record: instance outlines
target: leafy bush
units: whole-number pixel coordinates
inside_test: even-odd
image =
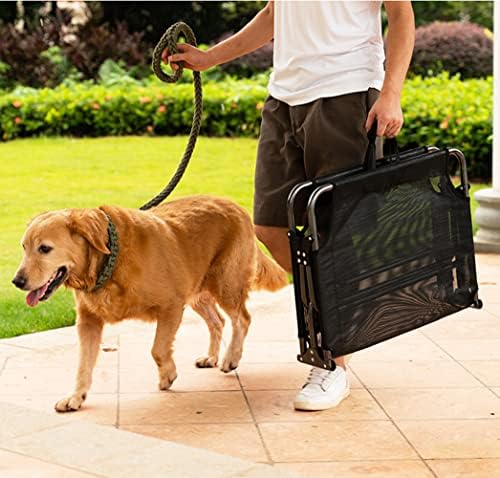
[[[423,79],[418,77],[407,81],[403,92],[402,105],[405,117],[405,123],[397,142],[406,148],[429,144],[440,146],[456,147],[464,152],[466,157],[470,176],[474,178],[491,178],[492,141],[493,133],[492,119],[493,95],[493,78],[462,81],[457,77],[450,78],[446,72],[437,77]]]
[[[0,133],[5,140],[20,136],[27,136],[39,134],[89,136],[156,133],[174,135],[188,132],[193,110],[193,88],[190,84],[166,85],[152,80],[148,87],[124,85],[109,87],[87,83],[61,85],[57,88],[36,90],[21,88],[0,98]],[[204,110],[202,126],[202,134],[221,136],[241,135],[254,137],[258,134],[260,113],[266,94],[266,86],[250,81],[228,81],[223,84],[208,83],[204,84]]]
[[[32,30],[20,33],[10,24],[5,25],[0,23],[0,61],[9,67],[3,68],[2,83],[6,88],[18,84],[36,87],[45,86],[54,86],[57,82],[57,67],[52,63],[50,58],[43,54],[58,41],[58,33],[51,23],[45,28],[38,27]]]
[[[149,60],[151,56],[150,48],[143,41],[143,32],[130,33],[125,23],[118,23],[115,27],[111,28],[106,24],[101,25],[87,24],[77,32],[77,40],[71,44],[64,46],[64,51],[70,62],[88,79],[97,79],[99,70],[105,60],[109,59],[124,65],[129,69],[142,72],[149,68]]]
[[[466,22],[436,22],[416,29],[415,47],[410,67],[410,72],[416,75],[431,76],[438,74],[443,71],[448,71],[451,75],[460,74],[462,79],[470,78],[485,77],[492,74],[493,62],[493,40],[484,27]]]
[[[112,60],[108,59],[103,62],[98,71],[98,75],[99,83],[105,86],[109,87],[110,86],[121,85],[123,86],[127,84],[137,86],[141,84],[138,80],[134,78],[124,69],[123,64],[119,64]]]
[[[89,82],[80,84],[64,84],[54,89],[37,90],[22,88],[0,97],[0,135],[5,140],[17,137],[37,135],[66,135],[85,136],[139,134],[186,134],[189,130],[193,109],[193,93],[191,84],[166,85],[152,79],[146,86],[118,85],[107,87]],[[423,79],[419,77],[407,81],[401,102],[405,113],[405,125],[398,140],[402,148],[428,144],[459,147],[467,156],[471,177],[489,178],[491,173],[492,127],[492,79],[460,81],[457,77],[451,78],[446,73],[437,77]],[[204,108],[201,131],[203,135],[222,136],[259,136],[260,115],[267,93],[267,75],[260,75],[256,79],[235,81],[228,78],[225,82],[204,82]]]
[[[82,77],[81,73],[71,64],[59,46],[52,46],[40,54],[41,58],[47,60],[52,66],[53,77],[51,82],[58,84],[65,80],[80,80]]]
[[[36,87],[53,87],[67,79],[98,79],[100,66],[107,60],[111,60],[128,69],[128,76],[141,77],[149,75],[150,69],[151,48],[142,41],[142,33],[130,33],[125,24],[119,23],[115,28],[107,25],[86,25],[76,33],[77,39],[70,44],[64,42],[60,34],[60,24],[47,21],[43,25],[21,32],[17,31],[12,24],[4,25],[0,23],[0,88],[12,88],[17,85]]]

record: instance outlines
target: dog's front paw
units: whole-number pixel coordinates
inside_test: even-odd
[[[233,359],[232,357],[226,358],[228,357],[224,358],[224,359],[220,368],[224,373],[228,373],[237,368],[239,364],[239,360]]]
[[[211,356],[207,357],[202,357],[198,358],[195,362],[196,367],[201,368],[212,368],[217,366],[218,358],[214,356]]]
[[[70,396],[62,399],[58,401],[55,405],[55,410],[60,413],[77,411],[82,405],[86,398],[86,394],[74,394]]]
[[[158,383],[159,390],[164,391],[169,389],[177,377],[176,373],[169,376],[164,377],[160,377],[159,384]]]

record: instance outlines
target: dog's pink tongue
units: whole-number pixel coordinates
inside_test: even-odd
[[[38,304],[40,299],[44,294],[48,288],[48,284],[47,284],[42,287],[36,290],[29,292],[29,293],[26,298],[26,302],[30,307],[34,307]]]
[[[35,307],[38,303],[39,301],[38,290],[34,290],[36,291],[32,291],[27,295],[26,300],[27,305],[28,305],[31,307]]]

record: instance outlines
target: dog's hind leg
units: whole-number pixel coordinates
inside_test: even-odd
[[[205,321],[208,327],[210,335],[210,342],[208,352],[208,356],[198,358],[195,362],[196,367],[203,368],[216,367],[218,362],[220,346],[224,324],[224,319],[216,308],[215,301],[211,296],[205,295],[192,304],[193,310],[199,314]]]
[[[157,323],[156,333],[151,353],[158,367],[159,377],[159,390],[168,390],[177,377],[176,367],[172,357],[173,349],[173,343],[182,318],[183,304],[176,304],[158,316]]]
[[[244,340],[247,334],[251,319],[251,317],[243,301],[238,308],[228,308],[221,304],[221,305],[231,318],[232,328],[232,337],[224,358],[220,368],[223,372],[227,373],[237,368],[242,355]]]
[[[80,349],[79,354],[79,363],[75,390],[73,394],[65,398],[58,401],[55,405],[56,411],[61,412],[75,411],[79,409],[85,400],[92,381],[92,375],[96,362],[102,335],[103,326],[103,322],[95,316],[91,316],[83,315],[79,310],[79,316],[77,320],[77,330],[79,338]]]

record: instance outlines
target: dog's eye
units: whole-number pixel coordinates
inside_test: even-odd
[[[48,254],[52,249],[52,247],[45,245],[43,245],[43,244],[39,246],[38,251],[42,254]]]

